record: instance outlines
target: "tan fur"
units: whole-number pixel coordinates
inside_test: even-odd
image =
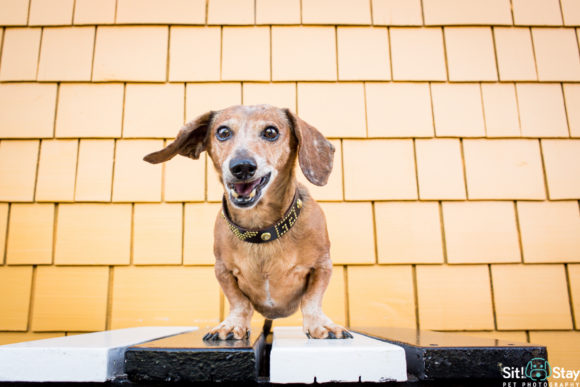
[[[244,152],[263,161],[261,168],[273,168],[272,180],[263,195],[254,207],[248,209],[235,207],[226,193],[229,214],[236,224],[248,229],[260,229],[270,226],[281,219],[291,204],[297,188],[303,203],[302,211],[294,226],[282,237],[269,243],[255,244],[239,240],[230,230],[225,219],[219,213],[216,219],[214,231],[215,274],[230,304],[230,314],[224,321],[210,331],[221,339],[228,337],[243,338],[248,330],[254,309],[271,319],[289,316],[301,305],[304,331],[314,338],[341,337],[348,332],[325,316],[321,308],[322,298],[331,276],[332,268],[329,253],[330,244],[324,215],[320,207],[310,196],[306,188],[296,181],[294,172],[297,158],[307,179],[316,185],[325,185],[331,170],[334,148],[317,130],[288,111],[265,105],[247,107],[235,106],[216,112],[207,113],[187,124],[180,132],[175,142],[162,150],[146,156],[147,161],[156,163],[165,161],[179,153],[196,159],[201,151],[207,150],[222,183],[227,182],[228,160],[238,152]],[[259,137],[259,133],[269,124],[279,129],[279,138],[273,143]],[[235,132],[231,140],[220,142],[215,135],[216,129],[225,124]]]

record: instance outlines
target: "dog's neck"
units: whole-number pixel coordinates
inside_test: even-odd
[[[293,173],[284,177],[279,175],[275,181],[274,180],[266,193],[252,209],[240,209],[231,204],[228,197],[227,203],[230,216],[232,221],[236,224],[244,228],[254,230],[262,229],[270,226],[278,222],[284,215],[292,203],[298,185]]]

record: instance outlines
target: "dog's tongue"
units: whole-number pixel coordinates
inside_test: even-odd
[[[256,180],[251,182],[243,183],[238,183],[234,184],[234,187],[237,194],[241,196],[248,196],[252,191],[259,183],[259,179]]]

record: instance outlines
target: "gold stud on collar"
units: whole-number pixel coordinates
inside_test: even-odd
[[[303,204],[301,199],[297,199],[296,205],[298,209],[302,208],[302,204]]]
[[[268,232],[266,232],[261,235],[261,239],[264,241],[267,241],[271,239],[271,234]]]

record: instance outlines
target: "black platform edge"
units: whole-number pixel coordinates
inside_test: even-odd
[[[445,381],[445,383],[455,380],[456,385],[472,385],[471,381],[480,380],[484,383],[491,380],[496,380],[499,384],[507,380],[502,377],[502,367],[525,367],[528,362],[534,358],[547,359],[547,347],[524,343],[511,343],[503,340],[472,338],[461,334],[424,331],[409,329],[405,335],[400,333],[406,330],[401,328],[388,329],[355,328],[354,331],[363,335],[403,347],[405,351],[407,364],[407,372],[419,381]],[[440,338],[443,343],[422,345],[421,340],[422,335],[430,337],[429,343]],[[476,341],[485,341],[495,344],[479,345]],[[414,337],[414,340],[404,339]],[[453,341],[453,345],[446,344]]]

